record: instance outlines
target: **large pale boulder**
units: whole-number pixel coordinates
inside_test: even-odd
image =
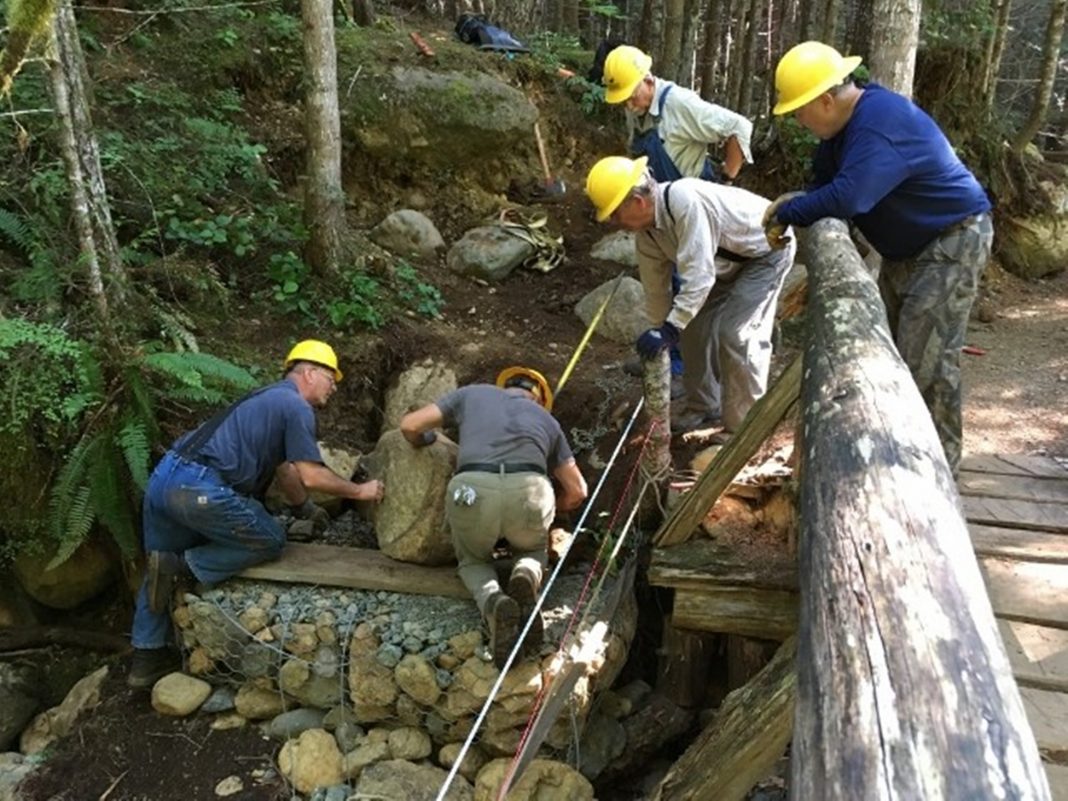
[[[361,772],[355,790],[356,798],[403,799],[407,801],[434,801],[448,776],[445,771],[431,765],[419,765],[403,760],[395,759],[370,765]],[[462,777],[456,776],[444,798],[448,801],[470,801],[473,796],[470,784]],[[568,796],[559,796],[562,800]]]
[[[280,772],[290,780],[295,788],[302,793],[308,794],[320,787],[329,787],[342,782],[342,757],[334,737],[323,729],[310,729],[301,733],[298,739],[286,742],[279,754],[278,761]]]
[[[592,785],[582,774],[562,762],[544,759],[535,759],[528,766],[518,781],[513,784],[507,796],[510,801],[541,801],[545,799],[566,799],[570,801],[593,801],[594,793]],[[475,782],[474,801],[495,801],[500,787],[512,761],[509,757],[491,761],[479,773]]]
[[[535,247],[529,242],[511,234],[497,224],[470,229],[450,249],[447,255],[447,266],[452,272],[492,283],[500,282],[527,259],[535,254]]]
[[[410,209],[403,209],[390,214],[372,230],[371,236],[377,244],[399,256],[414,258],[423,261],[431,261],[435,259],[439,251],[444,251],[445,243],[441,235],[430,219],[420,212]]]
[[[426,565],[442,565],[454,559],[454,552],[444,524],[444,501],[445,489],[455,467],[458,448],[453,442],[439,433],[436,443],[426,447],[414,449],[398,430],[385,432],[366,462],[371,477],[383,480],[388,489],[382,501],[372,510],[380,551],[395,559]]]
[[[20,743],[21,752],[28,755],[37,753],[43,750],[54,741],[70,733],[76,720],[82,714],[98,705],[100,701],[100,689],[109,672],[108,667],[105,665],[77,682],[60,705],[39,714],[21,734]]]
[[[1034,279],[1060,272],[1068,267],[1068,216],[1043,215],[1025,218],[1004,217],[998,230],[999,252],[1002,265],[1009,271],[1024,278]]]
[[[383,423],[383,430],[396,429],[402,417],[409,411],[435,401],[458,386],[456,376],[453,370],[443,364],[428,359],[423,362],[412,366],[400,373],[385,393],[385,409]]]
[[[69,558],[59,565],[49,568],[53,554],[21,554],[14,560],[13,569],[20,584],[33,599],[46,606],[57,609],[70,609],[93,597],[110,585],[116,574],[117,564],[104,546],[95,538],[91,538],[75,550]]]
[[[621,279],[613,279],[599,286],[584,296],[576,306],[575,312],[585,325],[589,325],[604,301],[613,291],[617,280],[621,280],[619,287],[605,311],[596,330],[597,334],[613,341],[625,344],[633,344],[638,337],[650,324],[645,314],[645,304],[644,291],[640,282],[632,277],[625,276]]]
[[[637,267],[637,258],[634,233],[627,231],[616,231],[601,238],[591,249],[591,257],[596,259],[615,262],[630,267]]]

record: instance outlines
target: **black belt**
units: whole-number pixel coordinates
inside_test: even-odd
[[[455,474],[467,472],[479,472],[505,474],[533,472],[546,477],[547,472],[544,466],[531,463],[468,463],[460,466],[456,469]]]

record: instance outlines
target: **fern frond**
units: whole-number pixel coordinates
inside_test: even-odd
[[[193,332],[195,324],[190,316],[180,311],[167,308],[161,305],[155,305],[154,311],[160,327],[160,333],[169,338],[176,352],[199,352],[199,346],[196,336]]]
[[[241,390],[250,390],[258,383],[247,370],[227,360],[208,353],[187,352],[160,352],[145,356],[143,362],[149,368],[178,379],[187,386],[199,388],[204,387],[206,379]]]
[[[64,511],[63,536],[59,541],[59,546],[53,558],[46,567],[46,571],[52,569],[64,563],[86,541],[94,519],[94,514],[90,504],[90,488],[82,485],[70,499],[69,505]]]
[[[25,252],[27,256],[31,256],[36,247],[36,243],[31,230],[21,217],[6,209],[0,207],[0,236],[5,237]]]
[[[95,450],[88,476],[92,511],[104,527],[108,529],[124,556],[133,556],[137,547],[137,533],[133,522],[134,506],[127,491],[119,455],[106,441],[103,447]]]
[[[170,390],[166,396],[171,400],[189,404],[216,406],[225,405],[231,400],[232,396],[226,393],[208,387],[198,388],[187,387]]]
[[[138,488],[143,491],[147,483],[148,477],[148,468],[151,457],[151,449],[150,440],[145,425],[139,420],[129,419],[120,428],[116,437],[123,459],[131,477]]]
[[[159,426],[156,414],[155,404],[153,399],[151,389],[142,373],[135,364],[124,371],[124,377],[130,405],[128,410],[131,422],[135,421],[143,427],[149,441],[153,442],[159,439]]]

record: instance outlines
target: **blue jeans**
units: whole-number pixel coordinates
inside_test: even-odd
[[[225,580],[247,567],[277,558],[285,545],[285,531],[259,501],[236,492],[226,484],[214,469],[182,459],[169,450],[154,470],[147,486],[143,506],[143,535],[145,551],[167,551],[182,554],[195,578],[202,583],[212,584]],[[131,637],[134,648],[159,648],[166,644],[171,628],[168,611],[152,614],[148,604],[147,576],[138,594]]]

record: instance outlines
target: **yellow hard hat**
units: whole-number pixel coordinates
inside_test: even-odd
[[[586,184],[586,193],[597,209],[596,218],[599,223],[607,220],[639,182],[646,168],[648,158],[643,156],[633,160],[622,156],[609,156],[598,161],[589,172]]]
[[[794,111],[840,83],[860,65],[862,60],[859,56],[844,57],[833,47],[817,41],[808,41],[794,46],[781,58],[776,68],[775,81],[778,101],[773,110],[773,114],[780,115]]]
[[[532,392],[538,396],[538,401],[542,407],[551,412],[553,405],[553,394],[548,382],[540,372],[531,368],[520,366],[507,367],[498,374],[496,381],[496,386],[502,388],[510,386],[517,386]],[[525,381],[513,381],[517,379],[528,379]]]
[[[294,363],[302,361],[309,362],[331,369],[334,373],[336,382],[340,382],[343,376],[342,372],[338,367],[337,357],[332,347],[326,343],[318,340],[308,339],[297,343],[291,350],[285,360],[284,366],[287,371]]]
[[[650,71],[652,60],[650,56],[639,49],[628,45],[622,45],[612,50],[605,59],[602,81],[606,88],[605,101],[610,104],[619,104],[627,101],[640,83]]]

